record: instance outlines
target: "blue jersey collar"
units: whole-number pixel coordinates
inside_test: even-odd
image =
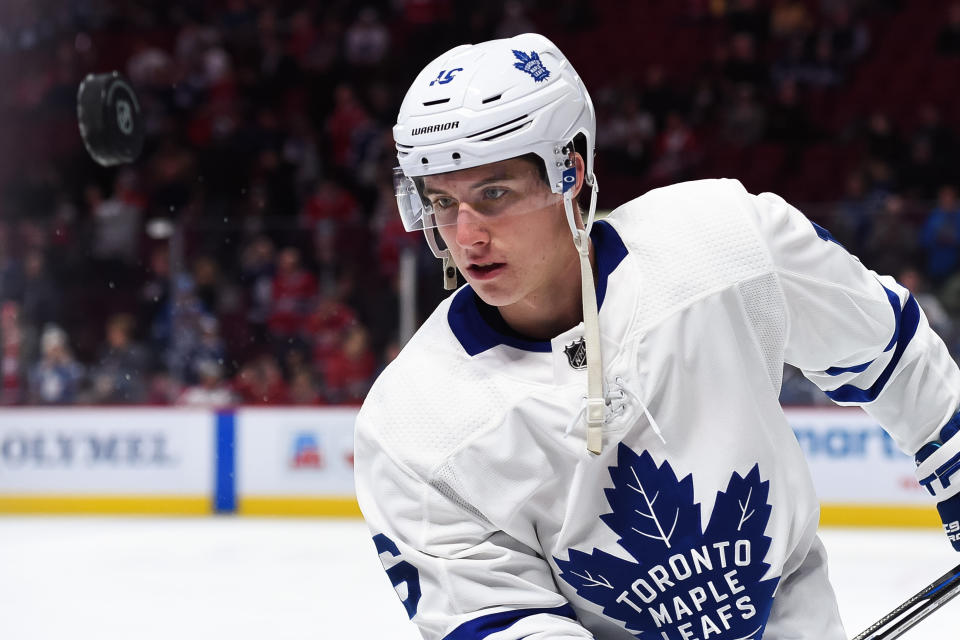
[[[551,352],[551,343],[547,341],[528,339],[515,334],[509,334],[494,327],[483,318],[478,308],[483,303],[468,284],[455,295],[448,312],[448,322],[454,334],[464,349],[471,357],[502,344],[533,352]],[[598,273],[597,296],[598,306],[602,307],[606,292],[609,275],[615,270],[627,254],[627,250],[619,236],[610,224],[598,220],[592,227],[591,238],[594,249]]]

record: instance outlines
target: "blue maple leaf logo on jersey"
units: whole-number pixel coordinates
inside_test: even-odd
[[[511,50],[519,62],[514,63],[514,67],[531,75],[535,81],[540,82],[545,80],[550,77],[550,72],[545,67],[536,51],[532,51],[528,54],[518,50]]]
[[[702,527],[700,505],[694,502],[692,473],[679,481],[668,462],[658,467],[648,452],[639,455],[620,443],[617,466],[608,468],[614,485],[604,492],[613,511],[600,517],[620,538],[617,543],[636,561],[625,560],[595,548],[590,554],[570,548],[568,562],[554,557],[563,578],[582,597],[603,607],[604,615],[622,622],[638,638],[662,640],[760,640],[773,602],[773,593],[779,578],[762,579],[771,565],[763,562],[772,539],[763,535],[772,510],[768,502],[769,482],[761,481],[758,464],[744,478],[734,471],[725,491],[718,492],[714,510],[705,531]]]

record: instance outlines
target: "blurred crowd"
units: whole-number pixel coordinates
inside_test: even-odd
[[[597,106],[600,208],[611,208],[654,187],[689,178],[739,177],[751,191],[777,191],[825,226],[867,264],[909,286],[954,353],[960,354],[960,201],[958,197],[960,4],[937,0],[725,0],[643,1],[528,0],[482,3],[455,0],[135,2],[116,0],[9,0],[0,7],[0,196],[0,404],[336,404],[361,402],[377,373],[399,352],[399,264],[403,253],[417,256],[419,318],[425,317],[443,295],[439,269],[419,234],[405,234],[395,211],[391,170],[395,162],[391,128],[408,83],[428,60],[456,44],[540,30],[559,44],[583,76]],[[140,95],[147,128],[145,152],[135,164],[113,169],[98,168],[85,154],[74,122],[77,85],[86,74],[114,69],[128,75]],[[786,372],[783,401],[800,405],[823,401],[796,372]],[[934,85],[923,76],[888,67],[893,63],[933,69]]]

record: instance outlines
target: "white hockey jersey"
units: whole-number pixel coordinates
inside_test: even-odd
[[[526,341],[485,322],[472,289],[465,286],[441,304],[373,387],[357,419],[355,461],[358,498],[382,561],[409,615],[427,639],[759,640],[840,640],[846,638],[827,576],[825,552],[816,535],[820,510],[804,457],[777,401],[784,361],[795,365],[839,403],[861,405],[885,427],[904,451],[912,454],[954,415],[960,403],[960,372],[911,295],[892,279],[871,272],[795,209],[774,194],[749,195],[736,180],[706,180],[657,189],[619,208],[594,228],[606,411],[601,455],[588,453],[582,408],[586,385],[580,325],[546,342]]]

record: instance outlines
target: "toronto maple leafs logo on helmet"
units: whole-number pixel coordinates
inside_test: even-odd
[[[550,75],[550,71],[546,69],[537,52],[533,50],[528,54],[518,50],[512,50],[514,55],[520,61],[513,64],[516,68],[529,74],[538,82],[546,80]]]

